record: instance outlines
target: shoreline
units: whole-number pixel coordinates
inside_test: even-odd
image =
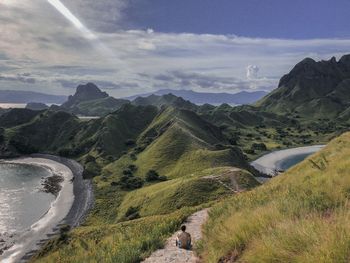
[[[14,245],[6,250],[0,258],[2,262],[10,263],[13,262],[25,262],[35,255],[37,251],[41,249],[42,245],[53,237],[59,235],[60,231],[60,226],[64,225],[68,225],[72,228],[79,226],[85,218],[87,213],[93,204],[93,192],[91,180],[84,180],[82,175],[83,173],[83,167],[76,161],[51,155],[43,154],[34,154],[32,155],[9,160],[5,160],[5,162],[19,163],[23,163],[42,166],[52,171],[53,176],[60,176],[65,179],[60,183],[61,189],[58,193],[57,198],[52,202],[50,207],[44,215],[25,232],[19,235]]]
[[[307,146],[287,149],[274,151],[266,154],[255,160],[250,163],[255,169],[264,174],[271,176],[271,178],[266,177],[257,177],[260,181],[265,182],[278,174],[279,168],[282,161],[289,158],[296,156],[309,154],[310,155],[317,152],[322,149],[326,145],[314,145],[312,146]]]

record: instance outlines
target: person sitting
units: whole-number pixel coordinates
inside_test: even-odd
[[[186,227],[184,224],[181,228],[181,232],[177,235],[176,242],[176,246],[182,249],[187,249],[187,250],[191,249],[191,236],[190,234],[186,232]]]

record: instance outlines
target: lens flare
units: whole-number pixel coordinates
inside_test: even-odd
[[[60,0],[48,0],[49,3],[54,7],[69,21],[82,33],[84,37],[90,40],[96,40],[97,38],[97,36],[93,33],[81,23],[81,21],[74,15],[72,13]]]
[[[79,30],[84,38],[88,40],[95,49],[98,50],[105,60],[109,62],[110,65],[118,69],[123,68],[123,73],[130,70],[126,62],[121,60],[116,52],[112,50],[101,41],[98,36],[87,28],[60,0],[47,0],[49,4],[50,4],[70,22],[75,28]],[[122,72],[119,72],[121,76]]]

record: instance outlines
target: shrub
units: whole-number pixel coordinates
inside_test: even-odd
[[[156,181],[159,179],[159,174],[154,170],[149,170],[146,175],[146,178],[145,178],[147,182]]]
[[[15,147],[18,152],[25,154],[30,154],[38,152],[38,149],[34,146],[29,143],[27,139],[28,138],[22,137],[17,137],[19,138],[15,138],[11,139],[9,143],[14,147]]]
[[[167,181],[167,177],[165,176],[159,176],[159,179],[157,180],[162,181]]]
[[[123,175],[120,179],[119,184],[123,190],[132,190],[137,189],[143,186],[143,182],[144,183],[142,179],[138,177],[133,176]]]
[[[252,150],[266,151],[267,149],[266,145],[263,143],[253,143],[251,147]]]
[[[125,145],[128,146],[134,146],[136,144],[134,140],[130,139],[129,138],[126,142],[125,140]]]
[[[145,181],[146,180],[147,182],[158,181],[166,181],[167,179],[167,177],[165,176],[161,176],[154,170],[149,170],[146,175]]]
[[[131,152],[130,157],[134,162],[135,160],[136,162],[137,158],[136,154],[132,153]]]
[[[118,182],[114,182],[114,181],[109,184],[112,186],[118,186],[120,184]]]
[[[255,151],[252,149],[244,149],[244,152],[248,154],[255,154]]]
[[[70,225],[62,225],[60,228],[60,232],[59,241],[64,242],[66,242],[68,239],[68,234],[71,228]]]
[[[72,149],[70,148],[63,148],[58,151],[59,156],[66,157],[70,157],[72,153]]]
[[[140,218],[139,209],[140,208],[136,207],[130,206],[132,207],[129,207],[125,214],[125,218],[128,220],[133,220],[139,218]]]
[[[123,175],[130,176],[134,173],[129,169],[125,169],[124,171],[123,169]]]
[[[87,155],[85,160],[87,163],[90,162],[95,162],[95,157],[91,156],[92,155]]]
[[[133,164],[131,164],[128,166],[128,170],[129,169],[133,172],[137,171],[137,166]]]
[[[230,144],[233,145],[237,145],[237,139],[235,138],[230,138],[229,141]]]
[[[218,150],[224,150],[225,148],[226,147],[222,144],[215,144],[215,149]]]
[[[91,178],[100,175],[101,171],[101,169],[99,165],[96,162],[92,161],[94,162],[89,162],[85,164],[84,168],[83,177],[86,178]]]

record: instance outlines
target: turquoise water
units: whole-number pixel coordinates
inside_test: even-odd
[[[52,202],[55,198],[52,194],[48,194],[40,191],[41,182],[43,177],[47,177],[51,175],[50,170],[37,166],[22,164],[16,164],[0,163],[0,233],[16,233],[24,231],[41,218],[49,209]]]
[[[284,171],[295,165],[299,163],[313,153],[308,153],[306,154],[301,154],[289,157],[285,159],[284,159],[276,164],[277,169],[283,171]]]

